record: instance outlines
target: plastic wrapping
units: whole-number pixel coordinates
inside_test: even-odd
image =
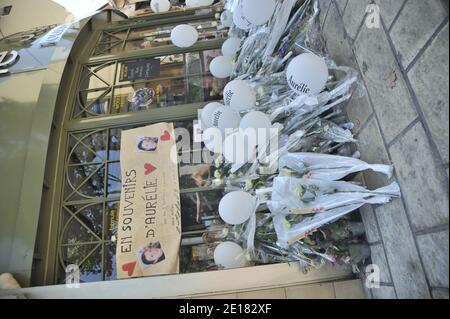
[[[257,222],[256,213],[260,204],[259,200],[257,197],[255,201],[254,211],[251,215],[249,221],[246,223],[244,235],[247,252],[251,255],[253,255],[254,254],[255,238]]]
[[[248,37],[246,39],[242,45],[241,52],[235,64],[233,73],[232,78],[247,79],[251,78],[257,71],[260,65],[262,60],[262,56],[267,40],[269,36],[269,31],[267,27],[260,27]]]
[[[324,213],[318,214],[311,218],[306,219],[299,224],[291,225],[289,223],[284,215],[280,214],[273,216],[273,221],[278,239],[277,244],[281,247],[286,249],[293,244],[303,239],[324,225],[331,223],[360,208],[365,204],[360,203],[334,209]],[[382,203],[388,198],[383,197],[375,198]]]
[[[298,0],[286,0],[281,3],[279,3],[275,11],[273,22],[271,25],[270,36],[269,40],[266,45],[263,57],[269,61],[271,56],[272,55],[285,31],[289,21],[289,15],[297,1]]]
[[[304,95],[298,95],[295,99],[291,99],[289,103],[275,105],[269,112],[272,121],[281,120],[289,116],[292,124],[288,123],[286,128],[291,131],[298,127],[305,118],[312,118],[317,117],[334,107],[338,106],[347,101],[351,98],[353,89],[359,87],[360,80],[358,74],[355,70],[348,67],[334,67],[332,70],[346,75],[339,81],[335,82],[329,82],[326,86],[330,89],[314,96]]]
[[[391,178],[393,173],[393,166],[388,165],[376,164],[371,165],[358,159],[333,155],[310,153],[289,153],[280,157],[279,164],[280,171],[287,168],[302,176],[308,176],[309,178],[322,180],[335,181],[342,179],[350,174],[370,170],[386,175],[388,179]]]
[[[319,7],[319,0],[306,0],[303,5],[298,16],[298,20],[292,19],[288,27],[291,31],[291,50],[296,51],[299,53],[310,52],[319,55],[325,55],[325,44],[321,35],[319,21],[318,17],[320,12]],[[297,24],[297,28],[293,26]]]
[[[278,177],[274,179],[271,201],[268,202],[268,206],[273,214],[298,214],[302,215],[320,213],[328,211],[336,208],[354,204],[365,203],[372,198],[381,196],[393,198],[401,196],[399,184],[395,183],[385,187],[372,191],[360,186],[347,182],[340,182],[321,180],[305,179],[289,177]]]
[[[274,128],[278,128],[278,135],[271,136],[270,142],[278,141],[278,148],[269,150],[270,144],[258,146],[255,162],[237,165],[222,163],[216,166],[214,185],[225,186],[226,191],[244,190],[257,195],[258,200],[254,212],[245,224],[233,227],[231,236],[246,248],[247,257],[255,263],[298,262],[305,271],[310,267],[318,268],[325,263],[336,264],[340,258],[349,262],[338,243],[316,240],[323,233],[330,230],[326,225],[333,223],[366,204],[383,204],[401,195],[399,185],[395,183],[373,191],[352,183],[339,181],[351,174],[367,170],[378,172],[390,178],[394,167],[387,165],[372,165],[358,159],[357,153],[352,157],[337,156],[332,154],[351,155],[355,152],[352,144],[356,142],[351,131],[354,125],[345,116],[343,109],[352,96],[362,96],[365,92],[358,72],[350,67],[339,66],[327,55],[320,30],[318,0],[278,0],[274,15],[268,23],[243,31],[232,25],[228,35],[241,38],[244,42],[236,59],[232,78],[246,80],[255,90],[257,97],[255,109],[268,114]],[[321,93],[313,95],[300,95],[289,88],[285,68],[294,57],[305,52],[312,52],[324,58],[331,73],[325,88]],[[226,0],[225,9],[234,11],[242,0]]]

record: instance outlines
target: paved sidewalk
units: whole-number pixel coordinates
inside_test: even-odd
[[[362,159],[372,163],[391,163],[395,165],[396,171],[394,178],[401,185],[403,198],[383,207],[365,207],[362,212],[372,253],[372,261],[381,268],[381,288],[367,291],[371,298],[449,298],[449,186],[449,34],[448,1],[440,0],[319,0],[321,7],[321,21],[329,52],[338,64],[354,66],[359,69],[368,93],[364,98],[354,97],[348,108],[348,114],[355,123]],[[380,175],[368,173],[361,177],[371,189],[389,183]],[[377,27],[377,9],[381,13],[380,22]]]

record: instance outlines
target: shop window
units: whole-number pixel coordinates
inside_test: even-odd
[[[171,29],[181,23],[189,23],[199,31],[199,42],[204,42],[209,49],[212,44],[208,40],[226,37],[227,29],[219,30],[214,15],[219,9],[188,10],[170,18],[171,23],[159,16],[115,22],[114,29],[102,29],[90,62],[75,60],[82,65],[80,74],[71,75],[71,83],[76,84],[76,93],[71,103],[69,132],[62,129],[59,137],[65,145],[64,164],[57,170],[58,180],[57,197],[58,201],[55,219],[59,222],[52,231],[57,233],[58,239],[55,244],[56,260],[49,257],[51,265],[58,265],[50,280],[52,284],[61,284],[65,282],[66,266],[73,264],[79,266],[82,283],[116,279],[116,264],[115,257],[120,196],[122,188],[120,155],[121,131],[146,125],[139,116],[121,117],[116,115],[134,112],[146,112],[145,117],[151,119],[153,109],[174,107],[169,118],[177,118],[176,110],[181,110],[185,104],[190,115],[183,114],[183,121],[174,121],[174,127],[188,132],[191,148],[178,147],[179,156],[188,159],[179,164],[180,197],[182,204],[182,214],[183,240],[199,242],[199,237],[220,235],[225,227],[218,215],[218,204],[225,190],[211,181],[216,173],[214,165],[203,164],[205,157],[214,155],[202,150],[202,145],[194,142],[194,121],[196,109],[211,101],[221,100],[223,88],[228,81],[214,78],[209,71],[210,62],[222,53],[219,48],[175,54],[170,38]],[[211,252],[211,246],[190,246],[183,242],[180,253],[182,273],[210,270],[216,267],[205,255]],[[102,126],[93,130],[90,122],[81,119],[101,117]],[[126,54],[130,51],[150,49],[146,51]],[[127,117],[127,124],[116,124]],[[178,145],[187,138],[179,136]],[[146,58],[127,58],[132,55]],[[192,18],[189,22],[185,22],[188,15]],[[193,119],[185,122],[186,115]]]
[[[217,100],[222,98],[221,94],[227,81],[214,78],[210,73],[209,66],[212,59],[221,54],[219,49],[168,55],[151,58],[110,62],[101,64],[84,66],[80,82],[80,88],[72,117],[77,118],[141,111],[150,109]]]
[[[182,210],[182,226],[184,230],[188,230],[202,226],[205,220],[219,219],[218,210],[218,206],[221,199],[224,195],[224,190],[222,189],[216,190],[212,189],[207,191],[199,192],[182,193],[180,198]]]
[[[79,265],[81,282],[91,282],[116,279],[115,254],[120,195],[121,191],[120,146],[122,130],[143,126],[139,125],[105,129],[81,133],[70,133],[64,191],[64,199],[61,211],[61,219],[59,232],[58,257],[59,262],[58,283],[64,283],[66,265],[73,264]],[[198,145],[191,139],[189,148],[179,143],[178,147],[182,157],[186,153],[188,157],[186,161],[179,164],[180,197],[182,210],[183,237],[192,240],[205,234],[214,234],[218,228],[219,235],[224,227],[218,215],[218,204],[224,193],[224,189],[213,185],[211,181],[214,177],[215,165],[201,164],[201,160],[205,158],[202,149],[202,144]],[[210,261],[206,261],[194,254],[205,254],[205,252],[193,251],[191,246],[183,246],[180,255],[182,272],[205,271],[215,266]],[[183,132],[188,132],[193,137],[193,120],[173,122],[180,142]],[[195,249],[209,249],[207,245]]]

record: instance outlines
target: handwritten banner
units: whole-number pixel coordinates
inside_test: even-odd
[[[179,273],[179,254],[181,238],[181,225],[180,196],[178,174],[178,168],[176,160],[170,160],[175,145],[173,124],[161,123],[155,125],[124,131],[121,138],[121,156],[122,190],[121,194],[116,253],[117,275],[119,279],[147,276],[173,274]]]

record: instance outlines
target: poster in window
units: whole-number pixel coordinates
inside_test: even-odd
[[[113,113],[123,113],[128,111],[128,106],[129,94],[119,94],[121,95],[116,95],[113,100]]]
[[[120,80],[122,82],[127,81],[131,81],[147,79],[158,77],[160,76],[160,60],[152,58],[150,59],[142,59],[138,60],[126,61],[121,63]]]
[[[122,186],[118,227],[116,253],[117,275],[118,279],[131,278],[147,276],[175,274],[179,273],[179,258],[181,239],[181,223],[180,196],[177,159],[172,150],[176,149],[174,126],[168,123],[162,123],[141,128],[122,131],[121,144],[121,164]]]

